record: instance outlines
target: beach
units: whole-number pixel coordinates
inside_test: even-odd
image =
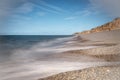
[[[120,8],[120,0],[0,0],[0,80],[120,80]]]
[[[119,70],[120,60],[120,54],[119,56],[120,48],[120,39],[118,34],[120,34],[120,30],[115,30],[113,31],[108,31],[83,35],[83,34],[75,36],[66,36],[62,37],[58,35],[56,39],[54,35],[52,39],[51,36],[43,37],[45,36],[37,36],[36,39],[32,37],[25,39],[21,36],[21,39],[17,38],[18,39],[10,38],[11,39],[9,43],[2,43],[1,48],[1,53],[10,53],[9,55],[5,55],[1,54],[0,73],[0,79],[3,80],[52,80],[61,80],[61,79],[61,77],[65,79],[62,80],[70,80],[72,79],[67,79],[68,77],[72,78],[69,74],[70,71],[75,77],[72,80],[75,80],[78,74],[82,74],[81,72],[83,69],[83,73],[86,69],[90,70],[87,75],[91,74],[91,68],[96,71],[97,70],[103,72],[104,68],[106,69],[110,67],[110,70],[115,69],[115,70]],[[15,43],[16,40],[16,44],[12,45],[13,41]],[[119,71],[118,71],[114,74],[119,74]],[[41,38],[46,38],[42,40],[40,43]],[[75,73],[78,72],[79,73],[75,75],[74,72],[75,70]],[[85,80],[87,79],[83,79],[81,80]],[[50,40],[47,39],[51,38],[50,39]],[[31,38],[32,40],[29,39]]]
[[[38,79],[41,80],[119,80],[120,76],[120,71],[119,73],[120,69],[120,66],[115,67],[117,66],[112,67],[114,66],[110,66],[108,67],[94,67],[81,70],[74,71],[70,71],[65,73],[61,73],[53,76],[42,79]]]
[[[74,70],[69,72],[62,73],[45,78],[38,79],[41,80],[89,80],[119,80],[120,72],[120,40],[119,33],[120,35],[120,30],[113,30],[111,31],[107,31],[96,33],[88,34],[82,35],[84,34],[79,35],[80,39],[77,36],[73,41],[74,44],[70,44],[73,46],[77,45],[78,46],[96,46],[92,48],[85,49],[69,50],[56,55],[55,56],[68,59],[68,60],[73,61],[77,61],[82,62],[87,64],[89,62],[91,64],[96,64],[94,63],[98,62],[98,65],[94,65],[85,67],[83,69],[79,69],[75,71]],[[100,65],[101,63],[106,63],[101,65]],[[81,57],[82,54],[82,59]]]

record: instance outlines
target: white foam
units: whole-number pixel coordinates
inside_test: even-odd
[[[25,64],[23,65],[24,64],[17,66],[15,66],[11,68],[9,67],[4,70],[1,69],[0,74],[0,79],[3,80],[18,80],[22,78],[22,80],[29,80],[27,79],[31,80],[45,77],[55,74],[62,72],[70,71],[73,70],[77,70],[86,68],[94,66],[108,65],[112,64],[108,62],[86,62],[88,63],[80,62],[69,62],[63,61],[65,62],[61,61],[40,61],[38,62]],[[112,63],[115,64],[119,64],[120,62],[115,62],[117,63]],[[13,74],[13,71],[17,71],[15,72]],[[32,75],[36,75],[37,76],[32,76]]]
[[[62,72],[68,71],[81,69],[93,66],[105,65],[107,63],[105,62],[91,62],[85,63],[87,62],[82,62],[74,61],[76,62],[66,61],[67,60],[63,61],[63,60],[49,58],[48,54],[52,55],[53,53],[57,53],[70,50],[76,50],[92,48],[96,47],[97,46],[81,47],[75,47],[65,46],[66,42],[72,38],[64,38],[60,39],[57,39],[53,41],[41,43],[39,43],[36,45],[28,49],[17,49],[12,51],[12,55],[10,55],[10,61],[9,61],[5,63],[1,63],[0,66],[0,80],[35,80],[39,78],[45,77]],[[110,62],[109,64],[111,64]]]

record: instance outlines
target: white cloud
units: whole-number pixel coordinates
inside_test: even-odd
[[[42,0],[38,1],[40,2],[32,1],[33,4],[35,4],[35,8],[36,7],[44,11],[45,11],[56,14],[61,14],[67,12],[67,11],[59,7],[48,3]]]
[[[52,10],[59,12],[60,12],[63,13],[61,12],[66,12],[66,11],[59,7],[51,4],[49,4],[46,2],[42,0],[40,2],[42,6],[47,7]]]
[[[0,21],[1,27],[0,25],[0,30],[6,29],[7,24],[8,26],[7,22],[8,20],[11,16],[12,15],[14,14],[15,8],[26,2],[26,0],[0,0]]]
[[[35,9],[34,8],[38,9],[39,11],[38,13],[38,11],[34,12],[36,14],[40,16],[45,16],[47,12],[48,13],[59,14],[63,14],[65,11],[61,8],[57,6],[50,4],[44,1],[40,0],[37,2],[36,1],[38,0],[0,0],[0,24],[1,24],[0,28],[2,31],[3,27],[6,31],[7,27],[8,25],[9,27],[9,23],[11,24],[10,22],[20,21],[24,20],[27,21],[31,19],[31,17],[23,15],[26,14],[33,12]],[[19,15],[16,17],[14,16]],[[43,12],[41,12],[42,9]],[[6,25],[4,25],[5,23]]]
[[[50,9],[43,6],[37,5],[34,6],[44,11],[50,12],[51,13],[60,14],[60,12],[53,10]]]
[[[73,20],[78,18],[82,16],[82,17],[86,17],[94,14],[94,15],[99,13],[96,13],[96,11],[93,12],[92,8],[87,8],[82,11],[77,11],[71,14],[73,16],[70,16],[63,19],[68,20]]]
[[[0,23],[1,21],[4,22],[14,13],[16,7],[17,7],[26,2],[25,0],[0,0]]]
[[[75,15],[80,16],[78,15],[84,16],[88,16],[92,14],[92,11],[90,9],[86,9],[82,11],[79,11],[75,12]]]
[[[21,7],[16,8],[16,12],[19,13],[28,13],[32,12],[34,8],[34,4],[27,2],[29,3],[25,3],[20,6]]]
[[[33,19],[30,17],[19,15],[13,15],[11,20],[14,22],[15,21],[27,21]]]
[[[73,20],[77,18],[76,16],[72,16],[64,18],[66,20]]]
[[[109,15],[112,15],[114,17],[120,17],[120,8],[119,10],[120,6],[120,0],[90,0],[90,1],[92,5],[92,6],[96,8],[96,10],[100,10],[104,12],[109,13]]]
[[[82,11],[75,11],[77,12],[70,14],[73,15],[65,18],[63,19],[67,20],[73,20],[78,18],[82,16],[82,17],[86,17],[92,14],[93,13],[89,10],[86,9]]]
[[[45,16],[47,14],[44,12],[38,12],[37,15],[40,16]]]
[[[2,21],[6,22],[6,19],[10,18],[11,16],[18,13],[22,13],[23,14],[32,12],[34,9],[34,7],[36,7],[40,9],[51,13],[60,14],[65,11],[59,7],[55,6],[51,4],[46,3],[46,2],[41,0],[41,3],[39,0],[37,3],[33,0],[29,1],[31,0],[0,0],[0,23]],[[40,13],[41,16],[45,14],[41,13]]]

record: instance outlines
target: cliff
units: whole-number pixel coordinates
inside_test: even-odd
[[[113,30],[120,29],[120,18],[117,18],[115,19],[111,22],[105,24],[97,27],[90,30],[85,31],[81,32],[74,33],[77,34],[87,34],[92,33],[105,31],[109,31]]]

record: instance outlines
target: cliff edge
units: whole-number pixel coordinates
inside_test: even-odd
[[[99,26],[95,28],[93,28],[90,30],[85,31],[81,32],[74,33],[76,34],[74,35],[83,34],[88,34],[97,32],[108,31],[119,29],[120,29],[120,18],[115,18],[114,20],[103,25]]]

